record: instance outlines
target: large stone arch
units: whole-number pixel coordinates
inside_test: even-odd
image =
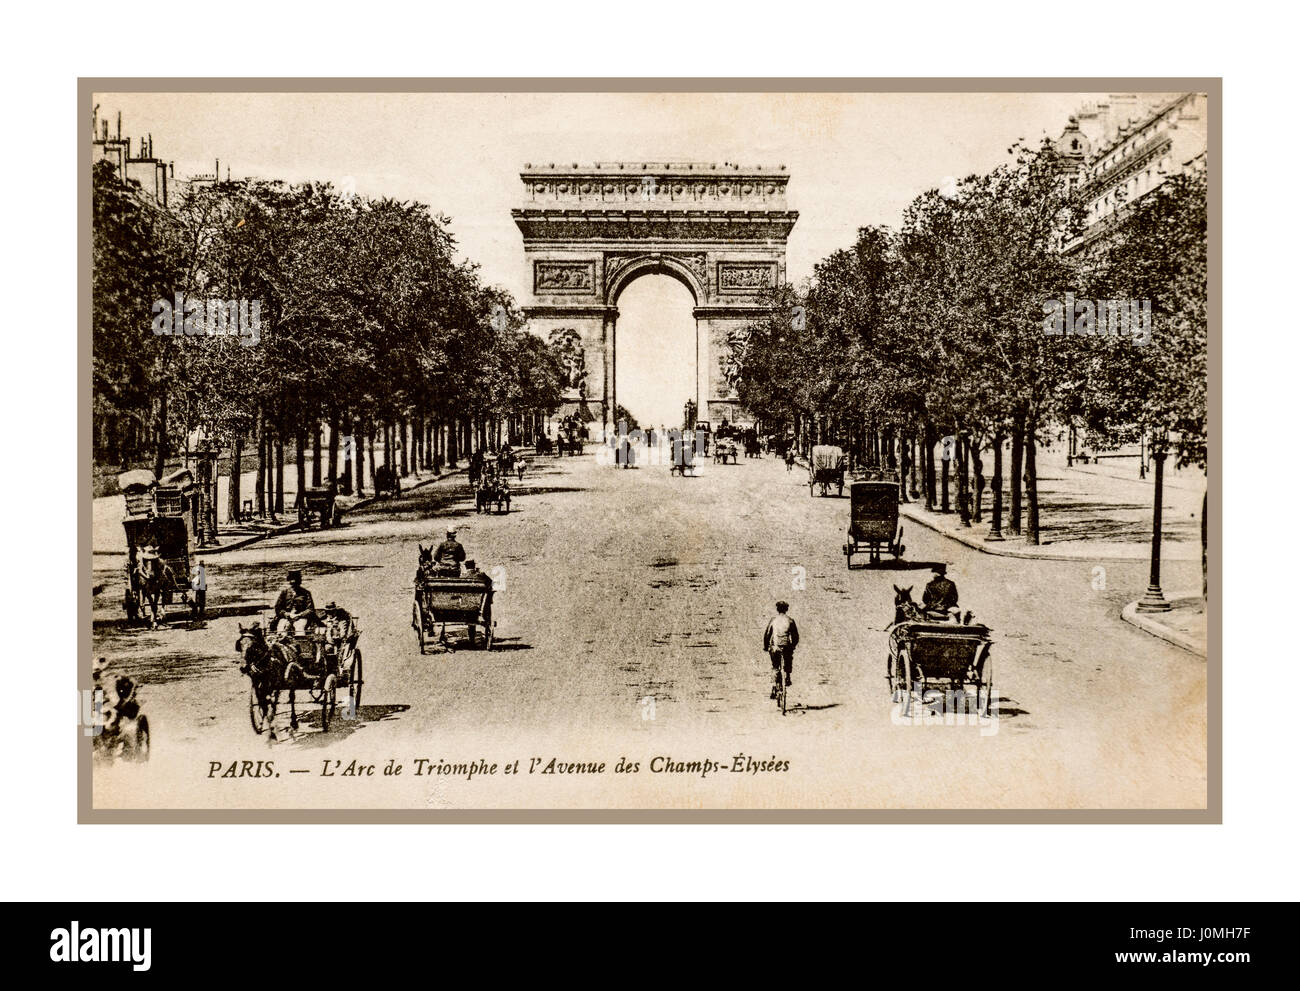
[[[766,288],[786,281],[785,245],[798,213],[785,207],[786,169],[693,163],[605,163],[589,167],[529,166],[521,173],[526,202],[511,212],[522,234],[533,297],[525,309],[533,331],[544,336],[563,326],[579,331],[587,357],[588,381],[600,390],[588,396],[602,426],[610,427],[615,404],[618,298],[625,287],[643,274],[667,274],[683,282],[694,297],[696,328],[696,402],[699,420],[735,419],[740,412],[720,367],[728,333],[765,312],[760,299]]]

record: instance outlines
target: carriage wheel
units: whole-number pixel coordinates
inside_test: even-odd
[[[321,717],[322,731],[328,731],[330,723],[336,707],[336,677],[333,673],[325,678],[321,693]]]
[[[423,615],[419,603],[415,602],[413,606],[412,625],[416,632],[421,655],[425,655],[425,637]]]
[[[993,663],[991,657],[986,657],[984,663],[980,682],[977,685],[977,714],[982,717],[988,717],[990,713],[993,682]]]
[[[265,729],[269,728],[275,714],[278,704],[278,690],[270,692],[266,697],[259,699],[255,686],[250,688],[249,711],[251,724],[255,732],[260,735]]]
[[[348,709],[350,718],[357,719],[361,703],[363,680],[363,668],[362,655],[359,649],[354,648],[349,673],[348,696]]]
[[[899,667],[898,674],[903,690],[903,716],[909,716],[912,702],[912,697],[915,686],[911,669],[912,668],[910,653],[905,650],[900,650],[897,661]]]

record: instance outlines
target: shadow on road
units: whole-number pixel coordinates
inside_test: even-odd
[[[409,710],[410,706],[405,704],[368,706],[364,704],[358,708],[354,718],[345,718],[343,703],[337,710],[328,730],[321,730],[320,706],[314,703],[298,704],[298,735],[290,735],[288,729],[288,702],[282,699],[277,716],[277,733],[280,743],[291,742],[303,749],[324,747],[336,741],[346,738],[368,723],[384,721]],[[282,717],[285,722],[282,729],[279,722]]]

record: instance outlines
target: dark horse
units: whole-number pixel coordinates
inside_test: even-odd
[[[268,639],[259,623],[246,628],[240,623],[240,635],[235,644],[235,650],[244,657],[239,671],[249,676],[251,684],[250,717],[255,733],[267,731],[270,740],[277,740],[273,722],[278,708],[280,692],[287,689],[289,693],[290,729],[296,730],[299,724],[296,716],[295,687],[305,672],[295,650],[278,639]]]
[[[171,587],[174,578],[171,568],[158,556],[142,556],[136,565],[135,572],[142,599],[142,606],[147,601],[151,616],[150,627],[155,630],[158,625],[159,602],[164,592]]]

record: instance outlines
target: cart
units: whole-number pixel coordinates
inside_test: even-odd
[[[843,547],[847,567],[853,569],[852,555],[866,551],[870,563],[879,564],[884,550],[898,560],[905,550],[902,540],[902,528],[899,524],[899,486],[897,482],[881,481],[861,481],[850,484],[851,505],[848,540]]]
[[[263,638],[259,626],[247,631],[241,626],[241,652],[245,654],[245,670],[252,682],[249,699],[250,723],[257,734],[269,731],[274,738],[273,721],[278,709],[281,692],[288,692],[291,730],[299,728],[296,710],[297,693],[306,692],[313,703],[320,706],[322,731],[328,731],[338,709],[337,693],[340,688],[347,689],[346,718],[355,719],[360,707],[363,678],[363,657],[358,645],[360,629],[355,619],[342,610],[326,608],[321,627],[307,633],[274,631]],[[258,667],[259,657],[273,658],[277,662]]]
[[[990,654],[992,641],[988,627],[978,624],[903,622],[893,626],[890,631],[887,675],[893,700],[903,705],[902,715],[909,715],[915,692],[924,705],[927,700],[927,693],[938,689],[965,694],[967,685],[973,687],[977,714],[987,716],[991,707],[993,683],[993,666]]]
[[[426,653],[426,644],[434,641],[445,642],[447,624],[462,625],[466,628],[470,648],[474,648],[476,627],[483,630],[483,650],[491,650],[494,625],[491,612],[493,593],[491,586],[476,578],[428,577],[417,581],[412,610],[412,626],[416,633],[421,654]]]
[[[310,529],[313,519],[321,530],[337,525],[335,490],[333,486],[307,487],[300,496],[298,504],[299,521],[304,529]]]
[[[809,480],[810,496],[815,495],[818,485],[822,496],[829,496],[829,488],[833,483],[836,487],[838,496],[843,494],[846,457],[841,447],[829,445],[815,445],[809,463]]]
[[[724,464],[738,464],[739,454],[739,448],[736,442],[729,438],[719,438],[714,444],[714,462]]]

